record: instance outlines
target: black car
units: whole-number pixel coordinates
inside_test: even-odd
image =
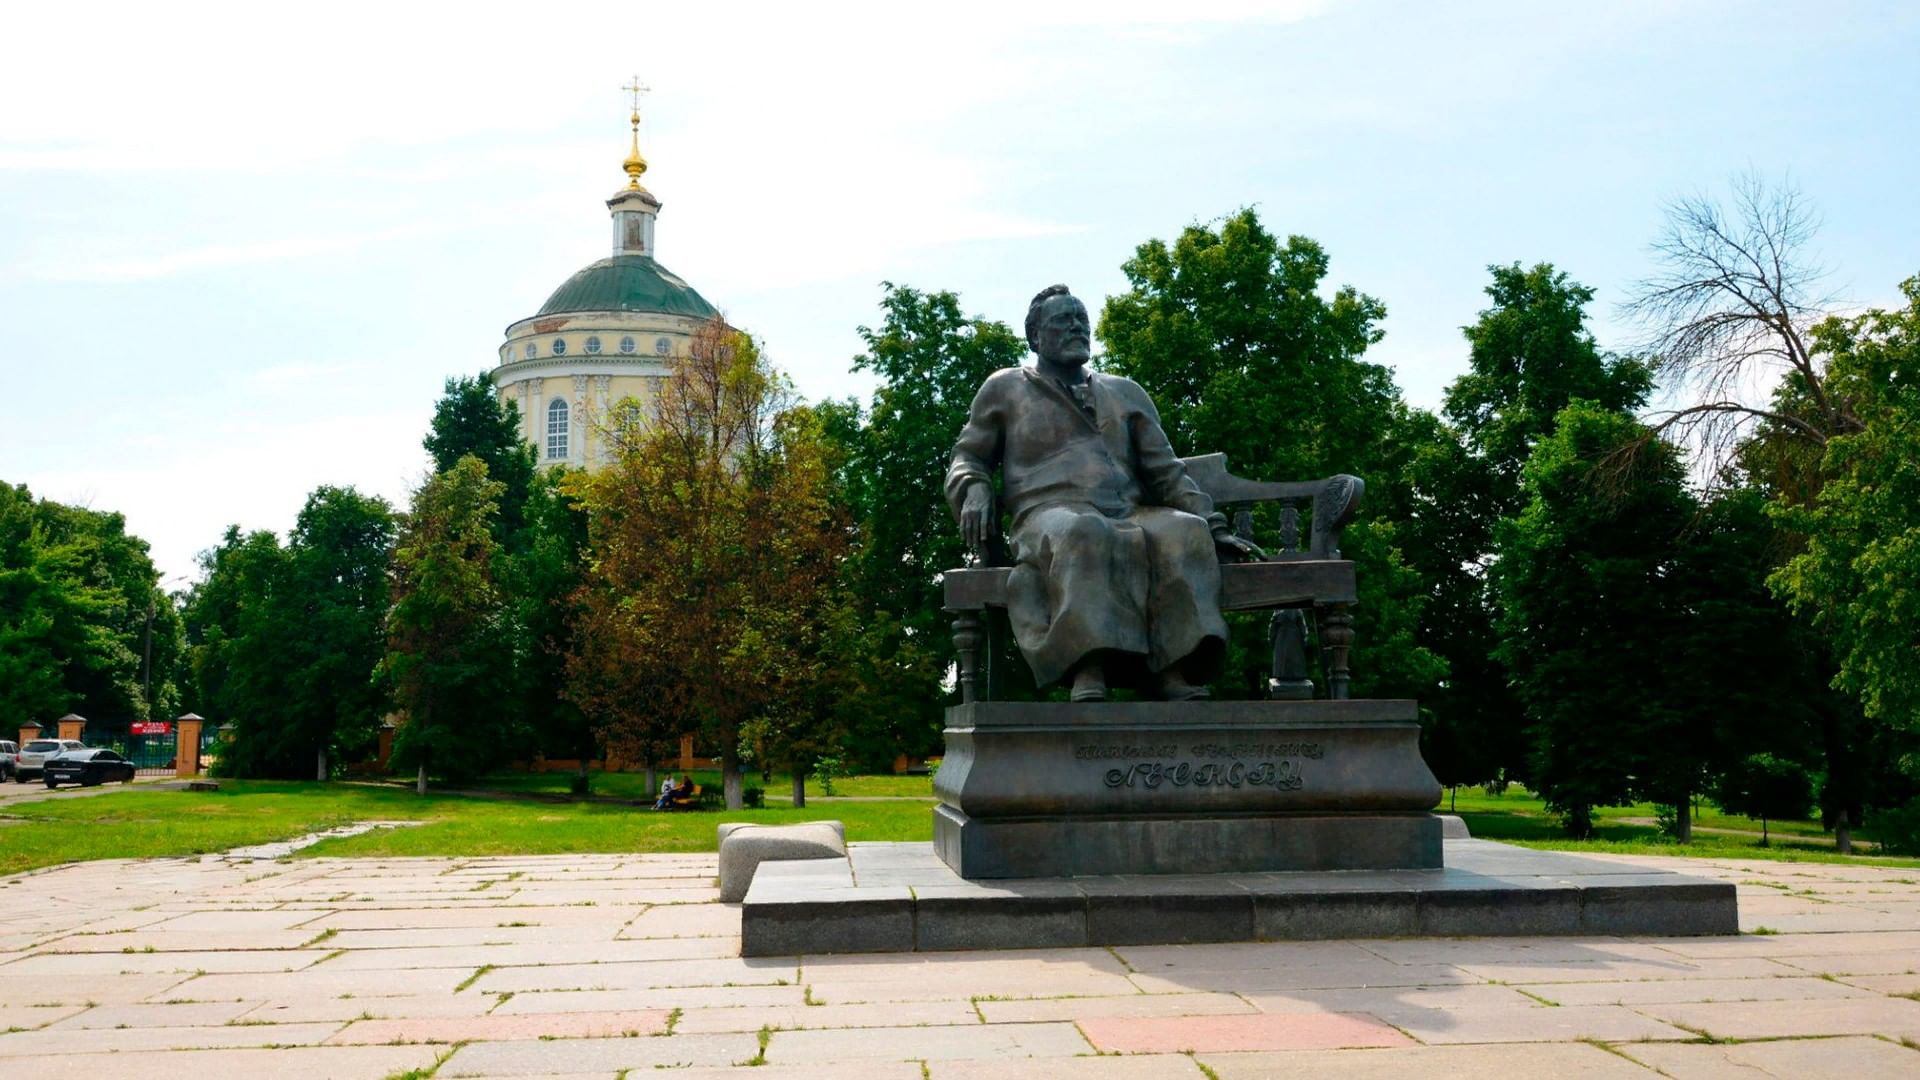
[[[44,765],[44,782],[46,787],[53,788],[62,783],[76,783],[86,786],[94,786],[112,780],[129,783],[135,779],[136,766],[111,749],[90,749],[66,751],[48,759]]]

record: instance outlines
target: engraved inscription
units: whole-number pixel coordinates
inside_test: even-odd
[[[1186,761],[1170,764],[1155,762],[1135,762],[1125,768],[1109,768],[1103,777],[1107,787],[1155,789],[1164,784],[1177,787],[1271,787],[1281,790],[1299,790],[1304,784],[1297,765],[1292,759],[1249,764],[1235,760],[1229,763],[1211,762],[1196,765]]]

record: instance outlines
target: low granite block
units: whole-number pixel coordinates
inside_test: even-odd
[[[751,886],[757,869],[763,862],[829,859],[843,859],[845,855],[844,832],[839,822],[823,821],[774,826],[740,823],[720,826],[718,860],[721,903],[737,903],[744,899]]]
[[[796,889],[786,884],[763,900],[758,889],[750,891],[746,901],[753,917],[743,918],[741,955],[748,957],[838,953],[909,952],[915,949],[912,891],[904,887],[831,888]]]
[[[925,951],[970,950],[1013,948],[1074,947],[1088,945],[1086,894],[1077,886],[1066,881],[996,882],[992,887],[973,884],[915,887],[914,919],[916,948]]]
[[[1583,881],[1580,890],[1582,932],[1598,935],[1642,934],[1672,936],[1738,934],[1736,890],[1732,883],[1694,879],[1673,880],[1675,875],[1622,876]]]
[[[1415,934],[1426,936],[1538,936],[1569,935],[1581,932],[1580,889],[1545,878],[1519,878],[1462,884],[1423,891],[1419,899]]]
[[[1096,945],[1150,945],[1245,941],[1253,939],[1253,904],[1250,892],[1230,878],[1209,876],[1089,878],[1077,882],[1086,895],[1087,944]]]
[[[1260,940],[1314,940],[1411,936],[1418,930],[1418,892],[1412,888],[1383,887],[1320,891],[1253,891],[1254,937]]]

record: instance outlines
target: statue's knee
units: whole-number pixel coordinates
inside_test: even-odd
[[[1065,537],[1074,544],[1105,544],[1113,534],[1112,526],[1105,518],[1095,514],[1075,514],[1065,530]]]

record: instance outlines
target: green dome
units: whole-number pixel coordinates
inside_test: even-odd
[[[537,316],[586,311],[627,311],[660,313],[705,319],[718,315],[717,310],[682,280],[646,255],[618,255],[590,264],[563,283],[538,311]]]

